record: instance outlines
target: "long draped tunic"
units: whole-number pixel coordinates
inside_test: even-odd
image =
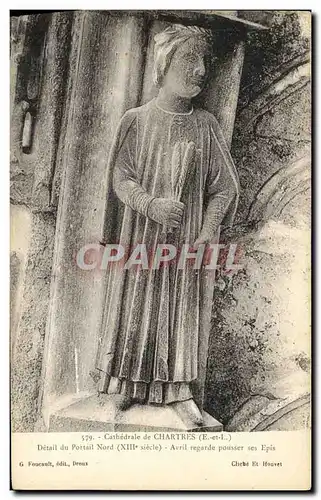
[[[202,109],[195,109],[189,114],[171,113],[158,108],[154,99],[146,105],[127,111],[120,122],[111,152],[108,170],[108,196],[106,208],[105,242],[122,244],[128,257],[138,244],[146,245],[148,258],[152,259],[158,244],[169,243],[181,249],[184,244],[192,245],[200,234],[207,203],[215,198],[217,205],[216,224],[231,224],[236,210],[238,197],[238,177],[220,128],[214,116]],[[164,403],[191,398],[190,383],[198,377],[198,355],[200,316],[204,302],[200,289],[201,270],[195,269],[188,263],[180,270],[175,259],[157,269],[138,265],[125,270],[123,263],[109,265],[103,326],[97,358],[97,367],[103,374],[106,393],[130,391],[132,397],[158,403]],[[194,143],[196,151],[192,175],[186,183],[180,200],[186,205],[181,226],[170,232],[148,217],[148,208],[153,197],[173,198],[172,172],[173,166],[172,158],[175,145],[179,143],[183,155],[185,144]]]

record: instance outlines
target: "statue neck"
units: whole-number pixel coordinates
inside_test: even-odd
[[[193,107],[190,98],[185,98],[172,93],[166,90],[165,88],[161,88],[157,97],[156,102],[157,106],[166,111],[173,113],[184,113],[188,114],[192,111]]]

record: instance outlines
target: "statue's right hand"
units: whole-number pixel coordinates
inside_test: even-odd
[[[148,216],[156,222],[170,228],[170,227],[175,228],[181,224],[184,210],[185,206],[183,203],[167,198],[155,198],[150,204],[148,210]]]

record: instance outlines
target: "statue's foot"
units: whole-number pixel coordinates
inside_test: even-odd
[[[185,401],[174,403],[173,405],[175,409],[179,415],[185,422],[189,422],[193,425],[199,426],[203,424],[203,418],[201,413],[194,400],[190,399]]]
[[[123,411],[127,410],[131,405],[132,407],[133,402],[132,398],[127,395],[120,395],[116,397],[115,398],[115,402],[116,410],[119,411]]]

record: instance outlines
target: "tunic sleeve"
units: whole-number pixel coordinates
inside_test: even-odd
[[[154,197],[148,194],[144,188],[139,183],[137,177],[136,151],[138,146],[137,141],[137,117],[128,111],[123,117],[120,124],[116,138],[114,158],[113,188],[117,196],[124,204],[129,206],[134,210],[146,216],[147,218],[148,207]]]
[[[235,214],[237,206],[239,194],[239,185],[237,172],[222,132],[216,121],[211,124],[210,131],[211,148],[210,163],[206,183],[206,187],[207,209],[205,213],[202,232],[211,233],[215,232],[220,224],[227,226],[232,224]]]

